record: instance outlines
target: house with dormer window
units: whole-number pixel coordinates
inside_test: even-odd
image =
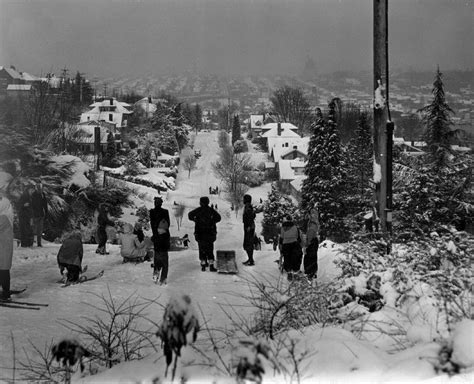
[[[88,111],[81,114],[80,123],[85,123],[95,121],[103,121],[110,124],[114,124],[116,128],[122,128],[127,126],[128,117],[133,113],[130,104],[116,100],[115,98],[106,98],[101,101],[97,101],[90,105],[91,109]]]

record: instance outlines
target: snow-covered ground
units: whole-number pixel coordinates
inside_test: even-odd
[[[84,284],[62,288],[56,282],[60,277],[56,262],[58,244],[47,243],[41,248],[15,249],[12,276],[12,287],[28,286],[27,291],[15,298],[34,302],[49,303],[49,307],[37,311],[5,308],[0,308],[0,383],[12,381],[13,356],[18,369],[20,361],[26,362],[24,352],[34,356],[31,344],[42,350],[45,345],[72,335],[64,326],[64,321],[71,320],[85,325],[85,317],[97,315],[90,305],[100,305],[100,295],[111,295],[118,303],[130,296],[153,300],[165,306],[171,297],[184,294],[189,295],[201,321],[210,329],[231,327],[234,320],[250,318],[255,310],[248,303],[252,281],[288,284],[280,274],[275,259],[279,256],[265,243],[261,251],[255,251],[256,267],[245,267],[241,264],[246,258],[242,249],[242,231],[241,214],[235,215],[223,195],[210,195],[212,205],[216,203],[223,220],[218,225],[218,235],[215,250],[236,250],[239,273],[235,275],[200,272],[197,245],[193,237],[193,223],[187,220],[187,211],[198,206],[199,196],[208,195],[209,187],[222,186],[211,170],[211,164],[216,158],[218,150],[216,132],[197,134],[193,148],[201,150],[202,156],[188,179],[188,173],[181,168],[176,181],[177,189],[164,194],[164,207],[170,210],[172,236],[190,235],[191,240],[190,249],[170,252],[170,268],[167,285],[161,286],[153,284],[150,263],[135,264],[123,264],[118,245],[108,245],[109,255],[96,255],[94,245],[85,245],[84,264],[88,265],[88,275],[104,270],[104,277]],[[403,323],[405,317],[388,308],[371,315],[387,327],[369,329],[358,338],[348,330],[353,324],[337,327],[311,327],[287,333],[280,341],[294,343],[294,356],[301,358],[299,377],[301,382],[417,382],[423,380],[431,383],[452,382],[474,382],[472,370],[450,378],[446,375],[436,375],[432,362],[436,360],[440,345],[423,337],[426,329],[422,324],[412,329],[411,344],[401,352],[392,354],[394,338],[381,331],[396,325],[397,329],[408,328],[408,324]],[[141,383],[164,382],[164,363],[161,350],[139,361],[126,362],[83,379],[76,375],[75,380],[82,383]],[[217,369],[222,366],[216,354],[212,366],[199,364],[201,356],[192,347],[185,347],[176,377],[185,377],[191,382],[232,383],[236,380]],[[328,242],[319,252],[318,283],[329,283],[339,274],[333,262],[338,256],[338,248]],[[473,365],[473,321],[459,325],[456,337],[459,354]],[[264,383],[296,382],[298,377],[274,371],[269,360],[263,360],[265,370]],[[151,207],[156,190],[141,186],[136,188],[135,205]],[[173,216],[173,202],[185,205],[186,210],[179,232]],[[164,309],[159,304],[147,307],[148,317],[160,324]],[[230,362],[241,351],[225,344],[219,354],[223,360]],[[271,187],[267,184],[249,191],[255,202],[266,197]],[[126,209],[121,220],[134,224],[136,218],[133,209]],[[276,341],[266,340],[272,350],[279,350]],[[291,359],[286,349],[277,359]],[[238,311],[228,316],[230,306]],[[201,330],[198,341],[205,336],[206,331]],[[156,346],[160,348],[160,340],[156,337]],[[262,217],[257,215],[258,227]]]

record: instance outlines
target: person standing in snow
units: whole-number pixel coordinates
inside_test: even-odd
[[[320,226],[319,220],[319,216],[318,203],[315,203],[314,207],[310,211],[307,217],[308,221],[306,234],[307,238],[306,243],[307,243],[306,250],[303,263],[305,273],[309,280],[311,280],[317,276],[318,266],[318,250],[319,244],[318,237]]]
[[[0,300],[10,300],[10,270],[12,265],[13,249],[13,210],[10,202],[6,197],[4,191],[0,189],[0,284],[2,288],[2,295],[0,296]]]
[[[243,264],[247,266],[254,266],[255,264],[253,256],[255,241],[255,220],[256,214],[251,203],[252,199],[250,195],[246,194],[243,198],[244,207],[243,212],[243,220],[244,234],[243,247],[247,254],[248,258]]]
[[[71,283],[78,282],[82,270],[83,248],[81,233],[78,231],[74,231],[66,237],[60,248],[57,256],[57,260],[60,272],[65,277],[63,283]]]
[[[280,249],[283,257],[283,268],[288,274],[288,280],[292,280],[293,274],[299,271],[301,266],[302,258],[301,238],[299,230],[294,223],[291,216],[287,215],[283,220],[279,240]]]
[[[199,257],[202,271],[206,271],[206,267],[209,266],[209,271],[216,272],[217,270],[214,266],[214,262],[213,245],[216,239],[217,233],[217,229],[216,225],[221,219],[220,214],[209,206],[209,199],[206,195],[200,198],[200,206],[188,213],[188,219],[195,222],[195,233],[194,231],[195,238],[198,244],[199,252]]]
[[[42,237],[44,222],[46,216],[48,211],[48,205],[46,197],[44,193],[42,183],[38,182],[35,187],[35,191],[31,194],[31,203],[32,213],[33,227],[34,235],[36,235],[37,241],[37,246],[42,247],[41,240],[42,242]]]
[[[169,233],[170,220],[169,213],[167,209],[162,208],[163,201],[161,197],[154,197],[154,203],[155,207],[149,211],[151,228],[153,233],[154,255],[154,259],[153,266],[154,264],[153,281],[156,282],[159,278],[160,284],[166,284],[169,266],[169,257],[168,253],[170,246],[170,231]]]
[[[108,212],[108,208],[106,204],[102,204],[99,206],[98,225],[97,233],[98,237],[98,247],[96,252],[102,255],[109,254],[106,251],[107,234],[106,229],[107,226],[115,226],[115,223],[109,219]]]
[[[19,223],[20,235],[21,247],[31,247],[33,244],[32,217],[31,196],[34,188],[30,185],[25,187],[24,191],[19,200]]]

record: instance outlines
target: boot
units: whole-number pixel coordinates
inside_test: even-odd
[[[217,272],[217,269],[215,268],[213,263],[210,263],[210,267],[209,271],[212,272]]]

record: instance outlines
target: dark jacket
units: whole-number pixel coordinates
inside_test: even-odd
[[[214,242],[216,240],[217,230],[216,224],[221,221],[221,216],[217,211],[212,208],[208,206],[201,206],[191,211],[188,215],[188,219],[195,222],[195,231],[194,233],[196,241],[210,241]]]
[[[169,227],[170,225],[170,219],[168,210],[160,207],[161,208],[152,208],[149,212],[150,219],[150,223],[153,235],[155,238],[158,234],[158,227],[161,220],[164,219],[168,224]]]
[[[115,224],[114,222],[109,219],[107,212],[99,212],[98,219],[98,227],[104,230],[107,225],[112,226],[116,225]]]
[[[255,219],[256,215],[254,210],[251,204],[245,204],[243,214],[244,237],[243,246],[244,249],[253,249],[255,240]]]
[[[28,220],[32,218],[31,197],[31,196],[28,192],[24,192],[21,196],[19,200],[19,211],[20,219],[23,219]]]
[[[42,192],[34,191],[31,196],[31,201],[32,217],[35,218],[39,218],[44,217],[47,215],[48,207],[47,200],[45,195],[44,192]]]
[[[57,257],[58,264],[62,264],[73,265],[81,267],[82,263],[83,255],[83,247],[81,237],[79,234],[73,234],[66,238],[61,246],[59,251]]]

